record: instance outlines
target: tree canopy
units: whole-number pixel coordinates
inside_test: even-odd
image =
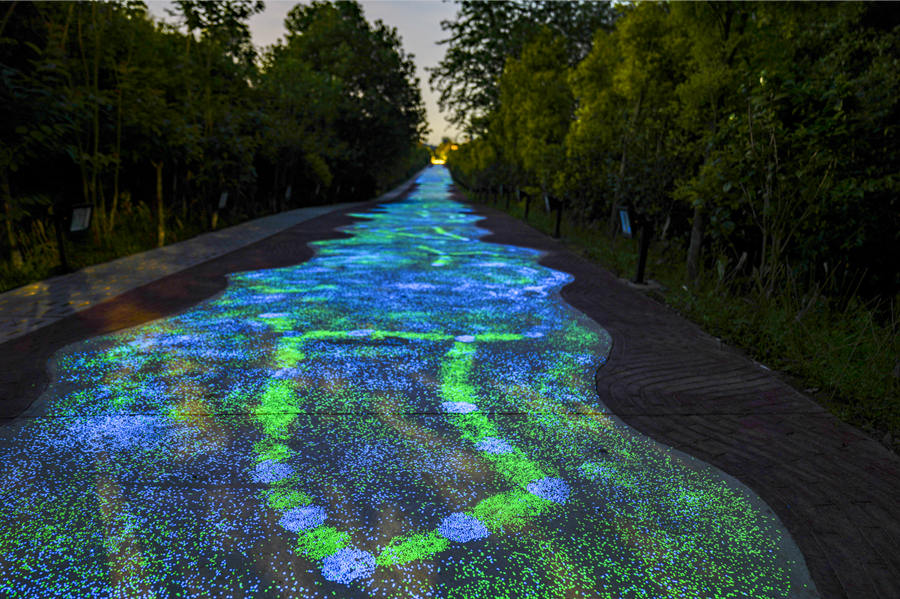
[[[527,0],[522,2],[479,0],[461,0],[456,19],[441,22],[442,29],[449,33],[449,37],[439,43],[447,45],[445,56],[430,74],[430,85],[440,91],[439,103],[441,108],[449,113],[449,120],[471,134],[484,131],[484,117],[496,109],[499,101],[499,80],[509,57],[518,57],[526,43],[545,26],[564,40],[566,64],[575,64],[590,50],[593,33],[600,27],[609,27],[612,15],[608,2],[584,1],[559,2],[550,0]]]

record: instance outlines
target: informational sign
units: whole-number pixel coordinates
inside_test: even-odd
[[[628,238],[633,238],[631,220],[629,210],[627,207],[620,207],[619,210],[620,222],[623,235]]]
[[[91,221],[92,211],[92,205],[78,205],[73,208],[69,231],[72,232],[80,232],[89,229]]]
[[[226,207],[228,198],[228,191],[223,191],[219,199],[218,208],[219,210],[223,209]]]

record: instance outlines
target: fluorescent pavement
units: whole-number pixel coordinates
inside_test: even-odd
[[[232,274],[227,291],[181,314],[67,347],[52,360],[53,383],[26,416],[0,427],[0,597],[780,597],[805,596],[808,575],[790,538],[768,508],[744,487],[716,470],[641,436],[606,411],[592,384],[612,345],[608,332],[564,302],[558,292],[572,277],[539,265],[537,250],[487,243],[469,208],[448,198],[449,177],[444,167],[430,167],[407,199],[375,208],[347,230],[353,237],[316,243],[316,257],[295,267]]]

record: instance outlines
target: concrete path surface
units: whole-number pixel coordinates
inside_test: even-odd
[[[380,207],[374,201],[358,207],[320,216],[240,249],[163,277],[0,345],[0,405],[7,416],[25,413],[1,426],[0,595],[11,596],[172,596],[348,597],[893,597],[898,595],[897,530],[900,471],[896,457],[692,325],[512,218],[477,206],[484,220],[448,197],[446,173],[432,167],[406,199]]]

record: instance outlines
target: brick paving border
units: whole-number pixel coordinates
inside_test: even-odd
[[[843,422],[779,378],[660,303],[625,285],[608,271],[566,250],[563,244],[499,210],[479,204],[470,204],[477,214],[487,217],[477,225],[493,232],[481,240],[523,246],[545,251],[539,263],[573,275],[576,279],[562,290],[562,298],[610,332],[614,344],[607,363],[596,372],[596,390],[609,410],[641,433],[720,468],[754,490],[777,513],[804,555],[811,575],[822,598],[893,599],[900,597],[900,459],[864,433]]]
[[[722,469],[754,490],[777,513],[802,551],[822,598],[900,598],[900,460],[862,432],[842,422],[779,379],[664,306],[621,283],[607,271],[567,251],[562,245],[509,215],[475,204],[474,210],[487,218],[477,224],[493,232],[482,240],[543,250],[542,264],[572,274],[576,279],[562,290],[563,298],[607,329],[613,337],[613,351],[595,378],[598,395],[610,410],[640,432]],[[292,265],[308,260],[314,253],[308,242],[341,237],[334,229],[354,223],[345,209],[305,222],[259,242],[140,287],[33,332],[0,345],[0,417],[11,418],[22,412],[40,395],[47,383],[46,363],[55,352],[67,344],[183,311],[226,288],[226,273]],[[363,211],[385,201],[375,200],[351,210]]]

